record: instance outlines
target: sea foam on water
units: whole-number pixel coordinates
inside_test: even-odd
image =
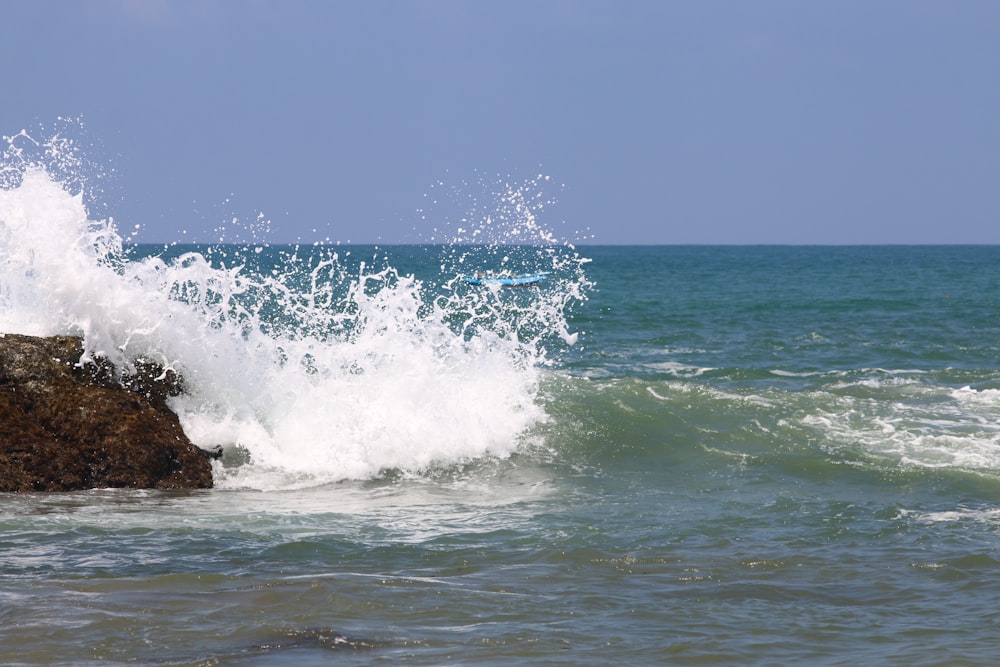
[[[432,295],[422,281],[388,267],[348,269],[333,248],[203,247],[168,259],[166,253],[131,258],[112,221],[90,221],[82,194],[70,192],[41,165],[26,163],[12,179],[8,153],[4,187],[0,189],[0,331],[44,335],[82,335],[86,360],[100,354],[127,372],[135,358],[147,358],[179,373],[186,392],[170,402],[190,439],[203,448],[221,446],[227,453],[215,474],[221,487],[286,488],[372,477],[388,470],[415,472],[485,456],[506,457],[516,450],[528,428],[546,418],[537,398],[541,370],[548,361],[544,340],[574,341],[564,319],[567,306],[585,290],[578,256],[569,254],[576,272],[565,288],[550,290],[549,297],[517,304],[494,291],[461,290],[457,280],[443,281]],[[538,256],[557,270],[566,257],[541,249]]]

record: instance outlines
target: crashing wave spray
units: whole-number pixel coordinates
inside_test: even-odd
[[[70,334],[84,337],[85,357],[104,356],[126,371],[138,357],[156,361],[182,376],[187,392],[171,402],[191,440],[203,448],[222,446],[228,455],[215,471],[219,487],[288,488],[376,476],[387,470],[414,472],[485,456],[505,457],[517,448],[524,433],[546,416],[536,399],[541,370],[555,347],[574,341],[566,320],[568,310],[585,297],[588,284],[580,268],[583,262],[569,246],[484,247],[486,257],[524,255],[556,272],[550,286],[515,296],[470,288],[457,280],[453,269],[474,261],[474,248],[453,246],[444,249],[439,280],[422,281],[391,268],[344,261],[348,252],[324,247],[213,246],[130,255],[112,221],[90,221],[78,182],[52,177],[51,160],[63,159],[57,150],[25,151],[41,146],[24,133],[6,140],[0,206],[0,330],[41,335]]]
[[[541,174],[519,181],[508,177],[490,177],[480,174],[475,182],[462,181],[458,186],[448,186],[440,180],[433,187],[435,195],[425,195],[428,204],[418,211],[423,221],[435,220],[430,239],[431,244],[442,242],[441,275],[473,274],[482,272],[518,274],[544,272],[552,275],[541,287],[545,299],[537,301],[512,299],[502,289],[480,290],[468,302],[469,324],[482,324],[494,328],[516,323],[517,331],[512,334],[531,337],[533,333],[556,334],[567,344],[575,344],[579,335],[568,330],[566,317],[576,304],[584,302],[593,285],[586,276],[583,266],[590,261],[580,255],[572,242],[560,239],[539,221],[539,216],[557,200],[546,191],[554,186],[549,176]]]

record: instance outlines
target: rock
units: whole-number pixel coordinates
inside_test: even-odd
[[[176,415],[167,408],[167,397],[180,393],[182,386],[177,376],[152,363],[137,362],[136,373],[119,382],[116,370],[106,359],[80,367],[78,363],[83,351],[81,338],[64,336],[41,338],[7,333],[0,336],[0,492],[65,491],[98,488],[139,488],[154,489],[208,488],[212,487],[211,455],[195,446],[184,433]]]

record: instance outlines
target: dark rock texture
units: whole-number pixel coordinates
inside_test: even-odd
[[[211,455],[195,446],[185,435],[176,416],[166,405],[167,398],[182,391],[176,375],[150,363],[136,363],[136,373],[119,383],[116,371],[107,361],[78,366],[83,349],[81,339],[74,337],[36,337],[10,334],[0,335],[0,492],[63,491],[97,488],[145,488],[154,489],[207,488],[212,487]]]

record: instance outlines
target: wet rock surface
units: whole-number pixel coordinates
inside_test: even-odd
[[[211,455],[193,444],[184,433],[176,415],[167,408],[167,397],[181,393],[182,387],[176,375],[148,362],[136,362],[136,372],[120,381],[115,368],[105,360],[78,366],[83,349],[80,337],[38,337],[8,334],[0,336],[0,492],[66,491],[96,488],[134,488],[157,489],[204,488],[212,487]]]

